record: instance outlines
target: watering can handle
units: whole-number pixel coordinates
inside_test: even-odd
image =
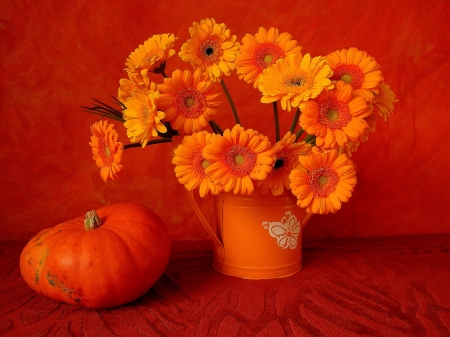
[[[195,200],[193,191],[188,191],[188,199],[196,214],[200,220],[206,231],[207,231],[211,238],[216,248],[218,255],[219,260],[222,261],[224,260],[224,248],[222,243],[208,222],[199,208]]]
[[[301,222],[301,224],[302,230],[304,228],[307,223],[308,223],[311,218],[313,214],[314,213],[310,212],[308,214],[307,212]]]

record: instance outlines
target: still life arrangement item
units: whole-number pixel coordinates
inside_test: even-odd
[[[171,246],[169,231],[159,216],[145,206],[133,203],[117,203],[104,206],[95,211],[89,211],[86,215],[43,230],[31,239],[24,248],[20,257],[20,269],[25,282],[38,293],[59,301],[94,308],[108,308],[128,303],[145,294],[162,275],[169,261]]]
[[[102,119],[91,126],[91,145],[94,159],[104,181],[118,179],[123,172],[122,158],[125,149],[181,140],[174,151],[172,160],[176,177],[188,192],[191,204],[215,244],[214,267],[225,274],[249,278],[270,278],[290,275],[301,269],[301,231],[313,214],[335,213],[351,197],[357,181],[356,168],[351,156],[374,130],[378,118],[387,120],[392,114],[397,99],[382,75],[379,64],[366,52],[353,47],[332,52],[324,56],[314,56],[302,52],[302,48],[290,34],[274,28],[259,28],[255,35],[246,34],[240,42],[223,23],[208,18],[194,23],[189,29],[190,38],[181,45],[178,55],[186,63],[187,69],[177,69],[168,75],[166,69],[175,53],[176,38],[173,34],[159,34],[151,37],[130,54],[125,63],[127,78],[120,79],[115,107],[101,102],[85,109],[89,112],[123,123],[131,143],[126,145],[119,141],[114,124]],[[226,85],[226,77],[234,73],[261,93],[261,103],[272,105],[275,136],[274,141],[254,129],[243,127],[236,107]],[[224,98],[229,101],[234,121],[229,128],[223,129],[214,119]],[[198,197],[214,197],[215,219],[206,219],[195,202]],[[279,108],[293,117],[290,129],[281,132],[279,121]]]

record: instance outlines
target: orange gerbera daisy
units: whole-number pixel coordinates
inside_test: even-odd
[[[148,76],[148,72],[160,72],[164,70],[166,59],[174,55],[176,50],[172,49],[174,43],[177,38],[172,34],[158,34],[154,35],[137,48],[130,54],[125,63],[127,67],[126,71],[132,74],[131,76],[141,75],[144,77]]]
[[[299,163],[299,155],[308,155],[311,151],[311,145],[304,142],[296,143],[296,135],[288,131],[283,138],[283,139],[276,143],[274,149],[274,163],[271,171],[266,179],[259,181],[258,185],[263,193],[267,193],[270,189],[273,195],[281,195],[286,187],[290,191],[290,184],[289,175],[294,168],[296,168]]]
[[[334,213],[341,208],[341,203],[348,201],[357,182],[355,168],[353,161],[344,154],[338,155],[336,150],[332,150],[319,153],[313,153],[308,156],[299,156],[300,168],[293,170],[290,176],[291,181],[291,191],[298,199],[297,203],[300,207],[305,208],[307,212],[311,212],[315,214],[327,214],[330,212]]]
[[[120,79],[119,83],[120,85],[118,91],[118,100],[124,103],[128,97],[132,97],[133,93],[138,92],[143,94],[147,94],[150,92],[154,92],[158,90],[158,86],[156,83],[152,82],[147,78],[144,79],[141,75],[133,77],[129,75],[129,79]]]
[[[232,191],[235,194],[251,194],[254,188],[252,180],[262,180],[267,178],[267,174],[271,171],[274,150],[267,137],[261,135],[256,131],[251,129],[245,130],[238,123],[231,131],[228,129],[224,131],[223,136],[217,135],[211,139],[211,143],[204,148],[203,153],[204,158],[212,163],[205,171],[213,182],[226,192]]]
[[[302,56],[302,53],[290,54],[287,58],[279,59],[276,63],[265,69],[259,79],[259,90],[264,94],[260,101],[263,103],[269,103],[280,100],[282,109],[291,111],[291,107],[298,107],[302,108],[307,100],[314,98],[321,93],[324,88],[330,89],[334,86],[329,78],[331,77],[332,73],[331,69],[322,56],[311,58],[309,54]]]
[[[210,193],[215,195],[219,191],[205,172],[205,169],[212,163],[203,157],[202,151],[206,145],[210,144],[211,140],[215,135],[204,131],[194,133],[191,135],[183,137],[182,143],[175,149],[172,163],[176,165],[175,170],[176,176],[181,184],[183,184],[187,190],[191,191],[199,187],[199,193],[201,197],[205,197]]]
[[[370,56],[364,51],[360,51],[356,48],[352,47],[352,48],[333,52],[326,56],[327,61],[334,73],[334,75],[330,78],[333,80],[341,80],[349,84],[351,84],[356,94],[364,98],[366,102],[373,100],[374,94],[378,94],[378,86],[382,79],[381,71],[377,70],[379,65],[374,58]]]
[[[364,118],[370,115],[367,104],[361,96],[353,96],[353,90],[351,86],[342,81],[338,81],[333,90],[325,90],[315,99],[308,101],[302,111],[299,124],[308,133],[316,136],[316,145],[325,149],[330,148],[336,148],[345,144],[349,141],[356,142],[364,133],[368,126]]]
[[[137,92],[125,101],[126,108],[124,111],[124,119],[126,120],[124,124],[127,130],[127,135],[132,143],[141,142],[143,148],[146,146],[149,140],[158,137],[158,132],[163,133],[167,132],[167,127],[161,122],[165,115],[163,111],[158,111],[155,102],[159,94],[158,92],[148,93],[147,95]]]
[[[174,71],[171,78],[164,78],[164,84],[160,85],[161,94],[158,99],[157,104],[158,108],[165,111],[165,119],[171,123],[173,129],[178,130],[182,128],[184,132],[190,134],[205,129],[212,118],[218,112],[214,107],[218,106],[221,102],[217,99],[221,94],[218,92],[220,88],[215,84],[209,80],[208,75],[203,73],[200,69],[196,69],[193,74],[188,70],[178,70]]]
[[[186,62],[190,62],[194,68],[200,68],[203,72],[207,72],[213,82],[220,82],[222,75],[229,76],[235,68],[234,62],[238,51],[239,44],[236,40],[236,35],[230,35],[230,30],[226,28],[226,24],[217,24],[214,19],[207,18],[199,23],[195,22],[189,30],[191,38],[183,44],[179,53],[180,58]]]
[[[92,134],[89,144],[92,148],[93,158],[95,161],[97,166],[101,168],[100,173],[101,178],[106,182],[108,178],[114,180],[118,179],[123,168],[121,164],[124,147],[123,143],[117,141],[118,135],[114,128],[113,124],[108,125],[107,120],[93,123],[90,129]]]
[[[390,88],[391,87],[383,82],[379,84],[379,93],[375,95],[374,99],[369,105],[369,109],[374,112],[379,114],[385,121],[393,114],[394,107],[393,103],[398,101],[395,94]]]
[[[368,126],[368,127],[364,132],[362,136],[360,137],[358,141],[354,142],[349,141],[349,142],[339,148],[338,153],[343,153],[349,156],[350,157],[352,157],[352,153],[357,151],[361,143],[367,141],[369,136],[369,132],[375,132],[376,128],[376,116],[373,112],[370,115],[364,118]]]
[[[273,64],[279,59],[301,51],[302,47],[297,45],[297,41],[291,39],[291,35],[285,32],[280,35],[278,29],[271,27],[268,32],[261,26],[255,36],[248,34],[242,39],[242,43],[239,48],[240,52],[237,56],[235,61],[237,73],[240,79],[244,79],[248,83],[253,83],[254,88],[258,88],[259,78],[265,68]]]

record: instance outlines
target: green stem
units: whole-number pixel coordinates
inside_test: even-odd
[[[216,122],[213,120],[211,120],[210,124],[211,122],[214,126],[214,127],[218,134],[223,135],[223,131],[217,123],[218,122]]]
[[[159,139],[156,139],[148,141],[147,145],[150,145],[162,143],[172,142],[172,138],[163,138]],[[142,144],[138,143],[131,143],[133,144],[128,144],[124,146],[124,149],[132,148],[137,147],[142,147]]]
[[[291,125],[289,130],[292,134],[293,133],[297,125],[300,115],[300,108],[298,108],[295,114]]]
[[[86,230],[92,230],[97,228],[101,226],[101,220],[95,210],[91,210],[93,211],[88,211],[85,216],[84,224]]]
[[[305,138],[304,141],[307,142],[312,139],[315,138],[315,135],[308,134]]]
[[[296,142],[300,137],[305,131],[304,130],[300,128],[300,129],[296,134]]]
[[[277,101],[274,101],[273,104],[274,115],[275,127],[276,137],[276,141],[277,143],[280,139],[280,134],[279,117],[278,112]]]
[[[235,120],[237,124],[241,124],[239,118],[237,111],[231,96],[226,86],[226,85],[222,78],[220,82],[223,89],[231,107]]]
[[[307,143],[312,144],[312,142],[315,142],[316,136],[314,135],[309,135],[303,140]]]
[[[215,134],[218,134],[219,133],[215,126],[214,122],[212,120],[208,122],[211,128]]]

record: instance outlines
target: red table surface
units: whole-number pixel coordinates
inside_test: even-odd
[[[310,241],[303,249],[303,269],[291,277],[269,280],[248,280],[222,275],[211,267],[212,257],[203,242],[195,247],[193,242],[190,248],[174,243],[173,257],[165,273],[149,292],[132,303],[111,309],[96,310],[60,303],[36,294],[23,282],[17,262],[24,242],[0,242],[0,337],[37,336],[198,336],[269,336],[450,336],[450,235],[422,235],[417,236]]]

